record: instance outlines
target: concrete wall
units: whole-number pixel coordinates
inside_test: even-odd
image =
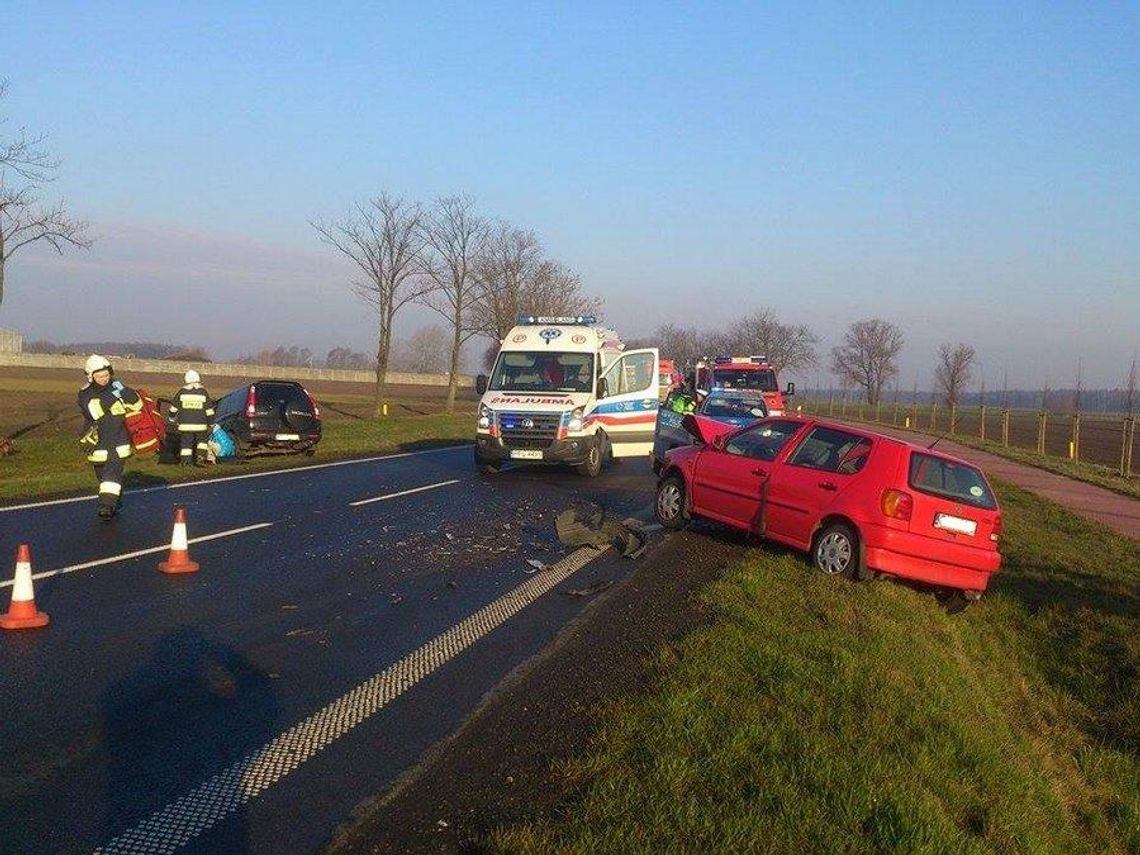
[[[266,379],[313,380],[367,383],[375,382],[375,373],[371,371],[317,368],[301,368],[222,363],[210,363],[149,359],[112,358],[113,367],[119,373],[149,373],[180,374],[190,368],[198,370],[208,382],[211,377],[261,377]],[[82,373],[86,355],[67,356],[51,354],[12,353],[0,351],[0,367],[56,368],[73,369],[78,374]],[[437,386],[447,386],[449,376],[388,372],[387,381],[394,384]],[[458,386],[462,389],[474,387],[474,377],[460,374]]]
[[[6,353],[19,354],[22,350],[23,337],[15,331],[0,329],[0,353]]]

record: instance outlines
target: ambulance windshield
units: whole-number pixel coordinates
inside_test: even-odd
[[[525,351],[502,351],[499,355],[489,383],[489,389],[494,391],[517,392],[591,392],[593,387],[594,365],[594,354],[579,352]]]

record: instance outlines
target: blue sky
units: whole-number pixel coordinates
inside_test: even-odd
[[[13,124],[46,131],[65,164],[50,191],[91,222],[101,239],[91,252],[63,257],[27,251],[11,261],[0,323],[32,337],[154,339],[206,344],[217,356],[278,344],[371,349],[372,322],[345,285],[351,273],[317,241],[308,220],[342,216],[354,201],[383,190],[421,199],[457,192],[472,193],[485,213],[536,230],[552,255],[582,273],[588,290],[605,296],[607,321],[631,337],[669,320],[713,327],[758,304],[817,330],[827,350],[851,321],[877,315],[897,322],[907,334],[901,384],[926,386],[938,343],[964,341],[976,346],[992,387],[1006,369],[1013,385],[1071,382],[1081,357],[1087,384],[1120,383],[1140,340],[1140,4],[538,4],[116,4],[8,3],[1,74],[11,85],[0,111]],[[416,309],[399,325],[405,333],[433,318]]]

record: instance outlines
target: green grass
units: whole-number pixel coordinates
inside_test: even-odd
[[[158,464],[156,456],[128,459],[126,466],[125,486],[127,490],[143,486],[273,469],[289,468],[340,459],[420,448],[471,440],[474,434],[474,414],[467,412],[458,412],[452,415],[390,416],[380,421],[349,418],[324,419],[322,439],[314,455],[278,455],[252,458],[243,463],[227,462],[205,468],[186,468]],[[94,491],[96,486],[92,469],[74,436],[56,434],[44,435],[33,434],[17,440],[17,453],[0,458],[0,499],[16,500]]]
[[[981,604],[949,617],[928,593],[888,581],[854,584],[816,574],[797,555],[762,548],[703,594],[716,616],[712,624],[656,655],[657,688],[646,696],[622,700],[607,712],[595,739],[581,757],[554,771],[566,794],[557,816],[498,830],[488,842],[494,850],[513,852],[1135,852],[1140,850],[1140,556],[1136,544],[1016,488],[1000,485],[1006,525],[1005,566]]]

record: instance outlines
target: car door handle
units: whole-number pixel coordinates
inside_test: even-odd
[[[760,468],[756,468],[751,470],[751,474],[761,477],[767,477],[768,473],[766,469]]]
[[[822,481],[817,485],[822,489],[830,491],[834,491],[838,489],[837,485],[833,482],[829,481]]]

